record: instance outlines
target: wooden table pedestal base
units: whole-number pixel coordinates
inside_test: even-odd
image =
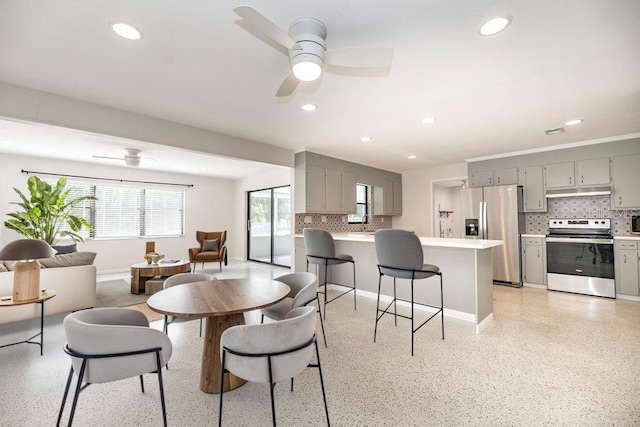
[[[200,385],[201,390],[206,393],[220,393],[220,378],[221,362],[220,341],[222,333],[230,327],[244,324],[244,315],[240,313],[224,316],[210,317],[206,318],[206,324],[203,351]],[[228,373],[224,375],[224,392],[240,387],[247,381]]]

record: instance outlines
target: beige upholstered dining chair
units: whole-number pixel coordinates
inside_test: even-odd
[[[108,307],[77,311],[66,316],[63,323],[67,341],[63,350],[71,356],[71,367],[58,416],[57,427],[60,423],[73,376],[77,379],[68,425],[72,425],[80,393],[90,384],[110,382],[132,377],[139,376],[142,392],[144,393],[143,373],[156,373],[158,377],[163,420],[165,427],[167,424],[163,382],[161,368],[167,364],[172,354],[172,345],[167,335],[150,327],[146,316],[141,312],[133,309]]]
[[[424,257],[421,243],[419,237],[412,232],[396,229],[386,229],[376,231],[374,236],[376,253],[378,261],[379,278],[376,319],[374,334],[374,343],[376,339],[378,321],[387,313],[394,315],[394,320],[397,326],[397,317],[411,319],[411,354],[414,355],[414,336],[416,331],[438,314],[441,314],[442,328],[442,338],[444,339],[443,293],[442,274],[437,266],[424,263]],[[440,276],[440,306],[414,302],[414,281],[420,279],[426,279],[435,276]],[[385,275],[393,278],[393,299],[385,309],[379,308],[382,277]],[[414,304],[435,308],[435,312],[417,327],[414,326]],[[396,279],[410,279],[411,295],[410,300],[404,300],[396,297]],[[411,303],[411,316],[397,314],[397,300]],[[394,305],[393,312],[388,310]]]
[[[205,273],[180,273],[168,277],[164,282],[163,289],[182,284],[203,281],[207,281],[215,279],[213,276]],[[194,318],[182,318],[166,315],[164,317],[163,333],[168,334],[168,326],[173,323],[195,320]],[[200,337],[202,337],[202,327],[203,319],[200,317]]]
[[[261,323],[263,323],[265,317],[274,320],[283,320],[292,309],[305,306],[315,301],[318,303],[317,310],[319,315],[321,324],[325,347],[326,347],[326,339],[318,295],[318,280],[315,274],[307,272],[294,272],[273,279],[288,285],[291,290],[285,299],[274,305],[261,309]]]
[[[315,315],[316,307],[300,307],[289,312],[284,320],[265,324],[244,325],[234,326],[223,332],[221,339],[221,377],[227,372],[248,381],[269,384],[271,398],[272,422],[276,427],[276,416],[273,390],[277,382],[291,379],[291,391],[293,391],[293,379],[307,367],[318,367],[327,423],[330,425],[325,391],[315,331],[316,322]],[[224,381],[221,382],[219,405],[219,427],[222,423]],[[316,364],[311,364],[315,348]]]

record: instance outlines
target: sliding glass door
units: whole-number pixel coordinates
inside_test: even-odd
[[[291,266],[291,186],[284,186],[252,191],[248,192],[248,227],[247,256],[248,260],[289,267]]]

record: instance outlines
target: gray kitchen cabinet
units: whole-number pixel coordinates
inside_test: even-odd
[[[546,285],[546,252],[545,237],[522,237],[522,253],[523,275],[523,282],[542,285]]]
[[[616,293],[637,296],[640,294],[640,263],[639,261],[640,255],[638,251],[638,241],[620,240],[615,240],[615,244],[614,248]]]
[[[558,188],[575,186],[575,177],[574,162],[564,162],[562,163],[548,164],[544,166],[545,172],[545,188]]]
[[[305,193],[306,199],[306,212],[324,212],[326,209],[325,199],[326,185],[326,170],[325,168],[312,165],[307,165],[306,172],[306,189]]]
[[[543,167],[539,165],[537,166],[530,166],[525,169],[525,183],[524,187],[525,203],[525,212],[543,212],[547,209],[545,192],[544,188],[543,171]]]
[[[610,170],[610,159],[608,158],[602,158],[576,161],[576,177],[575,181],[577,186],[586,186],[609,185],[611,181]]]
[[[640,208],[640,190],[639,186],[640,178],[640,154],[629,155],[616,157],[612,157],[613,181],[612,208]]]
[[[488,171],[481,171],[472,173],[471,178],[472,187],[476,187],[493,186],[493,182],[494,174],[493,169]]]
[[[518,172],[519,172],[518,168],[510,168],[506,169],[494,170],[494,185],[516,185],[519,183],[518,178]]]
[[[399,182],[387,180],[383,180],[383,187],[373,187],[373,215],[402,215],[402,184]]]
[[[341,187],[342,191],[341,212],[346,213],[357,213],[356,180],[356,175],[352,173],[342,172],[341,177]]]
[[[333,169],[325,168],[312,165],[307,165],[305,187],[306,207],[305,212],[340,213],[352,213],[356,211],[355,190],[356,192],[356,182],[355,174],[348,173]]]
[[[325,212],[340,212],[342,203],[342,182],[341,171],[332,169],[326,169],[325,184],[326,182],[325,193]]]

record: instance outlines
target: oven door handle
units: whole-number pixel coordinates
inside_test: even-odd
[[[613,245],[613,239],[600,239],[578,238],[573,238],[551,237],[547,237],[545,242],[552,243],[576,243],[599,244],[608,244]]]

